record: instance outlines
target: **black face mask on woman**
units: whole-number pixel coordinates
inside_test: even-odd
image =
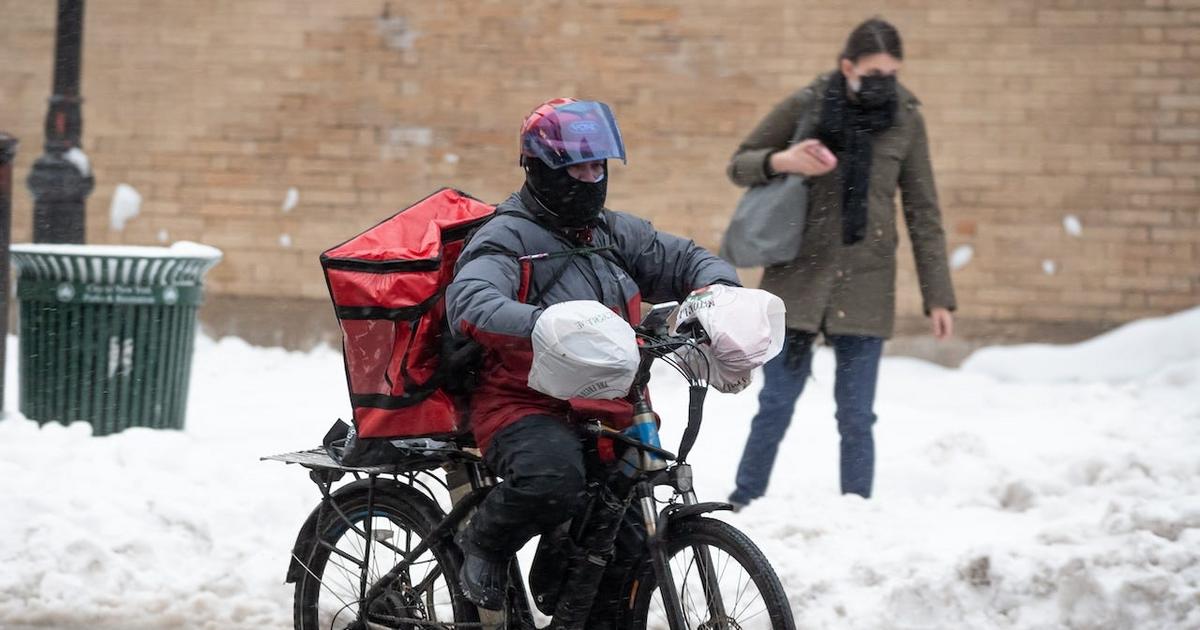
[[[873,74],[861,77],[857,96],[862,106],[867,109],[872,109],[882,107],[896,100],[897,88],[896,75],[881,75]]]
[[[605,162],[605,177],[596,182],[585,182],[570,176],[567,167],[552,169],[537,158],[525,158],[526,185],[537,202],[542,206],[540,214],[544,214],[548,221],[558,227],[572,229],[581,229],[595,224],[604,206],[607,186],[607,162]]]

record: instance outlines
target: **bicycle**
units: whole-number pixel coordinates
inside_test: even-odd
[[[560,572],[530,578],[537,608],[550,616],[550,628],[602,627],[725,630],[765,627],[774,630],[795,630],[792,613],[780,581],[763,553],[739,529],[704,515],[733,508],[727,503],[698,501],[692,483],[692,468],[685,462],[701,427],[708,366],[682,360],[677,351],[695,350],[707,339],[697,325],[668,335],[668,323],[677,304],[656,305],[637,328],[643,356],[628,400],[634,404],[634,425],[622,432],[591,422],[582,425],[586,439],[608,438],[625,449],[607,469],[607,477],[590,482],[586,509],[557,531],[558,548],[544,535],[533,565],[556,566]],[[404,459],[387,466],[343,467],[321,448],[263,458],[304,465],[323,496],[296,536],[286,581],[295,584],[294,619],[296,630],[391,628],[537,628],[518,562],[510,560],[508,594],[503,611],[482,611],[465,599],[456,579],[462,555],[453,541],[454,534],[496,483],[473,448],[469,436],[447,441],[407,440]],[[689,382],[689,419],[677,455],[660,447],[656,417],[644,395],[654,360],[665,361]],[[591,610],[627,514],[640,515],[645,544],[623,578],[619,610]],[[349,474],[356,480],[333,491],[332,485]],[[655,488],[670,488],[670,498],[657,499]]]

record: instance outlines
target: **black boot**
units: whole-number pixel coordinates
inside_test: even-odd
[[[481,548],[470,540],[465,529],[455,536],[455,541],[463,552],[463,561],[458,577],[464,596],[478,607],[490,610],[501,610],[504,605],[507,585],[508,559]]]

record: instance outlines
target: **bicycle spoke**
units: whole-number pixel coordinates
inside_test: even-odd
[[[736,619],[743,619],[742,614],[756,604],[764,604],[762,610],[751,615],[748,619],[756,616],[766,609],[766,602],[763,602],[762,595],[755,586],[751,576],[745,575],[745,586],[738,595],[737,604],[742,603],[742,597],[750,588],[754,588],[754,595],[750,600],[745,602],[745,606],[737,608],[738,612]]]
[[[362,605],[358,594],[363,588],[363,568],[366,567],[367,585],[374,584],[384,573],[381,567],[394,565],[396,559],[407,555],[404,551],[386,541],[396,538],[397,532],[393,523],[385,517],[373,516],[368,524],[365,520],[361,529],[357,527],[349,528],[335,546],[323,540],[322,544],[338,557],[345,559],[347,563],[331,562],[331,568],[336,572],[327,574],[322,586],[334,596],[343,606],[333,614],[333,624],[356,604]],[[372,538],[372,555],[367,561],[361,560],[367,548],[366,531],[370,531]],[[353,594],[353,599],[348,600],[343,594]],[[406,540],[411,540],[406,529]],[[339,585],[336,590],[330,583]],[[421,563],[427,563],[432,560],[426,560]]]
[[[441,570],[435,568],[435,570],[431,571],[421,582],[412,588],[413,592],[418,595],[425,592],[433,585],[437,578],[441,577]]]
[[[710,547],[706,545],[697,545],[692,547],[693,551],[697,558],[702,588],[705,596],[705,601],[708,608],[708,617],[709,621],[728,619],[728,610],[726,606],[716,568],[717,563],[713,562],[713,554],[717,553],[719,558],[725,555],[720,549]]]
[[[319,544],[328,549],[333,553],[352,563],[361,568],[364,563],[358,559],[358,557],[340,549],[332,544],[322,540]]]
[[[770,571],[764,560],[748,558],[739,533],[725,525],[703,523],[677,534],[684,539],[671,551],[670,564],[679,599],[677,612],[666,611],[659,587],[652,588],[642,609],[649,630],[664,630],[673,615],[681,615],[686,630],[778,630],[787,625],[788,604],[778,587],[768,593],[762,589],[771,585],[763,580],[762,570]],[[686,540],[690,536],[698,539]]]
[[[703,607],[696,605],[691,588],[685,586],[688,593],[688,599],[692,604],[693,609],[696,614],[696,622],[703,623],[705,619],[704,616],[705,612],[708,611],[707,598],[705,598],[705,602]],[[689,563],[685,575],[685,579],[692,574],[692,569],[698,566],[696,560],[693,549],[693,554]],[[703,595],[703,587],[701,591]]]
[[[336,592],[335,592],[324,583],[306,564],[293,554],[292,557],[296,559],[304,571],[317,580],[322,587],[329,591],[332,596],[339,599],[339,601],[343,606],[343,608],[348,607],[350,604],[341,599]]]
[[[391,531],[392,536],[386,537],[375,536],[372,542],[372,547],[377,546],[382,546],[396,554],[403,557],[407,557],[411,551],[411,532],[406,532],[409,542],[407,543],[408,551],[403,550],[384,539],[394,537],[396,531]],[[358,530],[350,530],[359,535],[359,540],[362,540],[363,547],[358,547],[357,550],[362,552],[365,548],[365,540],[362,535]],[[374,525],[372,528],[373,532],[376,532]]]
[[[747,589],[754,586],[753,578],[744,572],[740,572],[733,590],[732,603],[731,607],[733,611],[732,616],[736,616],[746,592]]]

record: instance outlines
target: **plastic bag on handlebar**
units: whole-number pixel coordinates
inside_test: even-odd
[[[707,375],[708,384],[719,392],[726,393],[737,393],[747,388],[752,381],[753,369],[739,370],[729,368],[713,358],[711,347],[706,344],[680,347],[675,353],[683,362],[691,373],[697,375]]]
[[[780,298],[764,290],[720,285],[712,285],[692,292],[679,307],[672,334],[683,324],[694,321],[702,327],[710,339],[708,358],[712,361],[714,374],[719,369],[726,379],[748,373],[777,355],[783,347],[785,331],[785,306]],[[716,382],[714,375],[710,374],[710,383]]]
[[[630,324],[610,309],[596,301],[580,300],[559,303],[546,308],[536,321],[532,335],[533,361],[527,382],[530,388],[560,399],[582,398],[597,399],[618,399],[628,394],[639,367],[640,357],[635,334]]]

